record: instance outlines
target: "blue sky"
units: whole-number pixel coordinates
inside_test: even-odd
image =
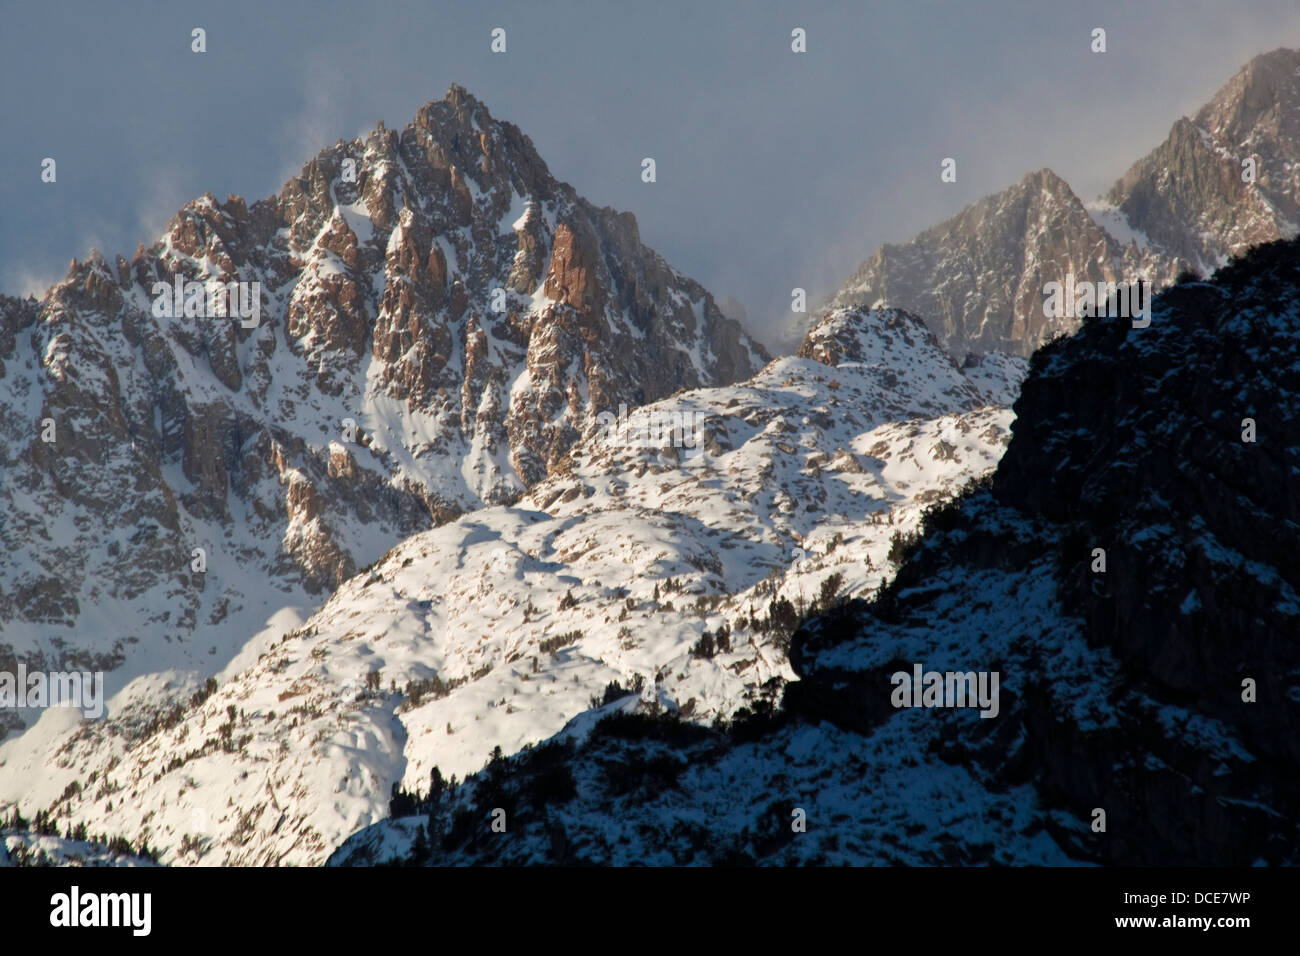
[[[320,147],[384,123],[401,128],[420,105],[458,82],[531,137],[553,172],[591,200],[635,213],[645,241],[716,294],[740,299],[761,336],[788,315],[790,288],[802,285],[813,300],[832,291],[881,242],[903,240],[1038,167],[1051,166],[1087,200],[1106,189],[1128,164],[1162,140],[1177,117],[1192,112],[1254,54],[1300,44],[1300,5],[1293,0],[1183,0],[818,3],[730,2],[312,3],[278,2],[92,4],[0,1],[0,292],[37,294],[93,246],[112,256],[153,240],[179,205],[204,192],[256,199],[274,192]],[[47,155],[58,160],[58,183],[40,183],[40,162]],[[958,183],[939,182],[939,161],[958,158]],[[190,53],[190,30],[207,30],[207,54]],[[1107,53],[1089,51],[1090,30],[1107,29]],[[639,180],[643,156],[656,157],[658,182]],[[507,29],[507,53],[489,51],[491,29]],[[808,53],[791,53],[790,30],[806,29]]]

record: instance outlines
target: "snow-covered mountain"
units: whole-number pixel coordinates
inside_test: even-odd
[[[972,204],[956,216],[900,245],[886,244],[873,254],[830,299],[831,307],[895,305],[923,317],[955,356],[995,351],[1026,356],[1053,335],[1071,332],[1078,324],[1073,317],[1047,318],[1043,308],[1045,283],[1073,274],[1078,281],[1117,282],[1149,272],[1156,264],[1162,281],[1174,277],[1177,266],[1152,261],[1133,241],[1124,246],[1097,222],[1065,181],[1048,169],[1029,174],[1014,186]]]
[[[989,480],[925,517],[920,540],[900,542],[898,574],[877,594],[824,608],[795,633],[779,709],[757,700],[724,729],[681,720],[678,712],[642,708],[601,723],[578,722],[544,744],[498,760],[457,788],[425,787],[396,808],[406,813],[348,839],[331,862],[647,864],[764,863],[1238,865],[1296,863],[1300,814],[1300,563],[1300,240],[1259,247],[1206,282],[1182,282],[1157,299],[1151,326],[1135,330],[1127,320],[1095,319],[1037,352],[1017,402],[1010,446]],[[1000,675],[994,713],[958,706],[900,706],[894,674],[927,671]]]
[[[1194,117],[1178,119],[1164,142],[1126,171],[1098,207],[1113,209],[1134,232],[1136,239],[1166,258],[1190,262],[1197,271],[1205,275],[1253,245],[1295,235],[1300,225],[1300,50],[1279,49],[1250,60]]]
[[[973,380],[953,363],[921,321],[904,313],[845,310],[825,316],[796,356],[774,361],[743,384],[691,390],[630,411],[622,421],[595,421],[555,469],[513,504],[485,507],[407,539],[339,589],[303,626],[277,639],[253,640],[219,678],[214,692],[161,708],[162,686],[116,699],[109,719],[68,728],[43,724],[0,752],[9,784],[1,797],[31,808],[55,806],[60,818],[149,843],[166,863],[320,863],[350,834],[387,816],[391,789],[424,786],[435,766],[449,776],[480,770],[495,746],[508,753],[643,698],[700,722],[772,699],[793,675],[787,657],[789,631],[810,606],[873,590],[892,574],[891,549],[925,509],[989,470],[1002,453],[1012,413],[996,402],[1017,388],[1024,363],[987,364]]]
[[[0,664],[107,670],[113,692],[138,676],[176,671],[201,680],[229,665],[253,634],[270,639],[297,625],[335,587],[406,537],[483,506],[510,502],[553,472],[598,415],[694,388],[748,379],[768,360],[761,347],[721,313],[707,292],[641,244],[633,216],[593,206],[552,176],[526,136],[457,86],[444,99],[426,104],[401,132],[384,128],[321,151],[278,195],[255,203],[204,196],[183,208],[154,245],[112,263],[95,252],[39,300],[0,299]],[[238,283],[243,313],[208,298],[216,283]],[[5,708],[0,738],[24,718]]]
[[[1159,300],[1152,324],[1043,317],[1044,283],[1174,277],[1214,266],[1253,241],[1294,233],[1299,54],[1280,50],[1259,58],[1091,206],[1045,169],[901,246],[882,247],[814,319],[795,354],[772,360],[706,292],[641,244],[633,217],[593,206],[552,177],[526,137],[457,86],[399,133],[383,128],[324,150],[273,198],[193,201],[132,262],[93,254],[39,300],[0,299],[0,668],[108,670],[107,718],[0,711],[0,830],[16,809],[41,828],[0,834],[0,862],[224,864],[560,862],[1296,863],[1295,569],[1300,246],[1264,246],[1205,283],[1185,277]],[[912,667],[1001,674],[998,714],[892,707],[889,674]],[[162,315],[177,279],[251,286],[253,316]],[[1259,158],[1257,183],[1237,188],[1245,156]],[[1104,835],[1088,827],[1096,808],[1110,815]]]
[[[900,307],[923,317],[955,357],[997,351],[1026,356],[1051,337],[1077,329],[1078,317],[1044,317],[1045,284],[1049,282],[1134,282],[1140,277],[1163,288],[1186,270],[1207,274],[1250,245],[1296,235],[1300,209],[1300,51],[1281,49],[1254,58],[1194,116],[1176,121],[1166,141],[1135,163],[1105,196],[1085,205],[1065,181],[1048,169],[1030,173],[1017,184],[973,204],[950,219],[901,244],[884,244],[828,299],[830,306]],[[1248,183],[1244,160],[1254,159],[1254,179]]]

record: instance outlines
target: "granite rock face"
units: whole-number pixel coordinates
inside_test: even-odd
[[[896,307],[921,316],[955,357],[996,351],[1026,357],[1042,342],[1078,326],[1072,317],[1051,318],[1044,316],[1044,284],[1074,275],[1076,281],[1118,282],[1145,272],[1150,264],[1136,246],[1124,247],[1098,224],[1064,180],[1046,168],[1030,174],[1010,188],[977,202],[951,219],[900,245],[885,245],[861,265],[853,277],[830,299],[831,306]],[[1160,263],[1163,277],[1174,267]]]
[[[1295,234],[1300,218],[1300,179],[1295,175],[1300,158],[1300,51],[1281,49],[1254,58],[1192,118],[1178,119],[1164,143],[1128,170],[1105,198],[1164,256],[1186,259],[1204,274],[1251,246]],[[1246,160],[1254,160],[1254,182],[1243,181]]]

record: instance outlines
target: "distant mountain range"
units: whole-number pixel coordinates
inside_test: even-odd
[[[829,306],[898,307],[921,316],[959,360],[969,353],[997,351],[1026,356],[1054,335],[1074,331],[1078,319],[1043,317],[1044,285],[1072,274],[1080,281],[1136,281],[1139,275],[1163,288],[1186,270],[1206,275],[1249,246],[1295,235],[1300,224],[1300,51],[1281,49],[1254,58],[1192,118],[1179,118],[1162,144],[1130,167],[1105,196],[1085,204],[1062,178],[1046,169],[1028,174],[1019,183],[973,204],[957,215],[902,244],[886,244],[869,257],[829,299]]]
[[[6,383],[0,533],[0,665],[107,670],[109,718],[85,723],[62,711],[3,711],[11,738],[0,746],[0,804],[157,851],[165,862],[321,863],[344,837],[386,815],[391,785],[415,786],[433,764],[459,774],[480,769],[494,745],[516,748],[546,738],[618,688],[632,688],[707,720],[774,692],[790,675],[783,648],[797,608],[807,608],[833,572],[835,594],[867,591],[889,573],[889,539],[1000,456],[1024,361],[995,355],[959,368],[917,318],[898,311],[835,310],[822,317],[796,356],[774,361],[704,291],[639,242],[633,217],[594,207],[551,177],[526,136],[457,87],[399,132],[383,129],[323,151],[275,197],[254,203],[201,197],[181,210],[157,243],[111,263],[95,252],[41,299],[0,299],[0,375]],[[211,314],[213,291],[232,283],[239,316]],[[59,857],[46,833],[19,858]]]

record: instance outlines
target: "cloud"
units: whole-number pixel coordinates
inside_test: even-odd
[[[32,296],[41,299],[50,287],[62,279],[62,274],[51,271],[42,271],[23,265],[16,265],[6,269],[0,279],[0,293],[23,297]]]
[[[340,131],[347,128],[347,119],[354,81],[347,72],[338,68],[336,59],[321,52],[315,52],[308,55],[298,78],[297,88],[303,105],[283,126],[280,147],[281,158],[279,174],[281,184],[298,175],[304,164],[321,150],[333,144],[344,135]]]
[[[184,171],[166,166],[152,166],[140,177],[142,192],[142,197],[135,209],[135,227],[138,231],[138,241],[148,247],[161,236],[168,222],[183,205],[202,193],[192,194],[186,185]],[[134,252],[135,244],[122,252],[129,258]]]

